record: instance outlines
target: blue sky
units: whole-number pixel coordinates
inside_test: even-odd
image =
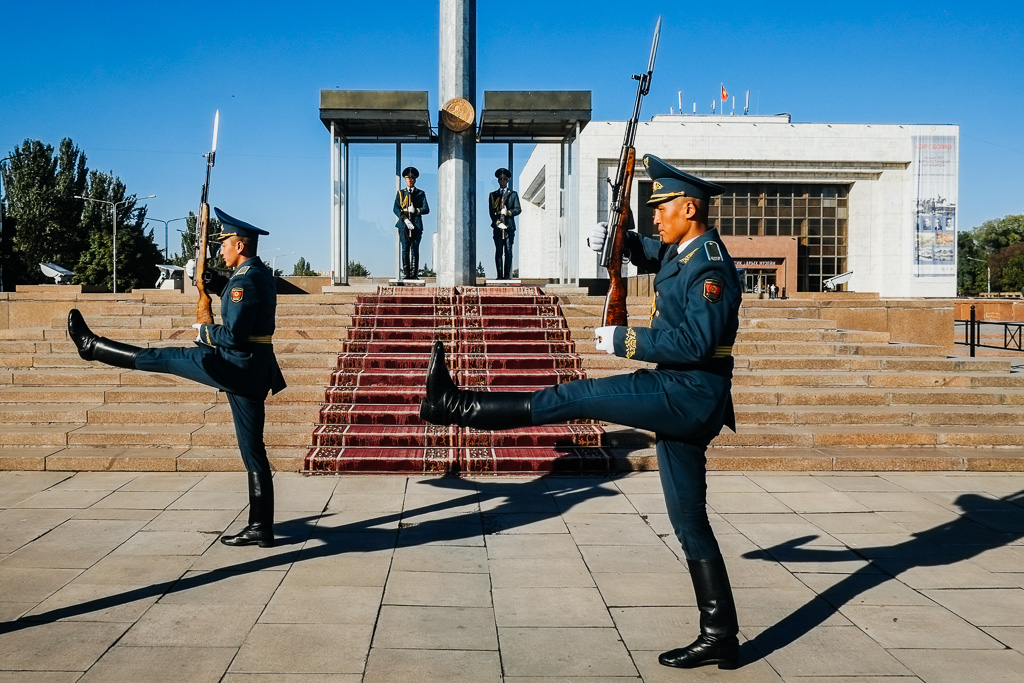
[[[4,155],[27,138],[53,144],[68,136],[86,153],[90,169],[115,172],[137,195],[157,194],[147,201],[151,217],[172,220],[197,209],[215,110],[220,109],[221,131],[210,203],[272,231],[261,243],[262,256],[288,272],[300,255],[318,269],[329,268],[329,135],[318,118],[319,89],[402,89],[431,91],[430,110],[437,110],[438,3],[280,2],[42,2],[4,3],[0,75],[0,150]],[[622,120],[630,114],[636,85],[629,76],[645,66],[657,14],[663,14],[662,38],[651,93],[645,102],[642,119],[677,106],[677,90],[706,113],[722,82],[739,99],[749,89],[752,114],[790,113],[794,121],[840,123],[952,123],[960,125],[960,225],[967,228],[1007,214],[1024,212],[1024,3],[642,3],[524,0],[517,2],[478,2],[478,90],[591,89],[594,120]],[[394,270],[393,146],[354,146],[351,256],[380,276]],[[493,169],[505,162],[506,146],[481,145],[478,149],[478,205],[494,186]],[[419,183],[433,200],[436,183],[436,148],[406,145],[402,156],[424,172]],[[478,237],[478,259],[493,269],[488,227]],[[516,166],[521,168],[531,148],[516,149]],[[162,248],[163,225],[153,224]],[[427,243],[422,261],[433,262]]]

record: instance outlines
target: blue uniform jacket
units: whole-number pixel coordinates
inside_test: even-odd
[[[509,213],[505,220],[509,230],[514,232],[516,227],[515,216],[519,215],[522,211],[518,195],[513,189],[506,198],[504,203],[507,208]],[[500,189],[490,193],[488,199],[488,208],[491,221],[491,227],[497,230],[497,223],[501,216],[502,198],[501,196],[502,190]]]
[[[407,189],[399,190],[396,194],[393,211],[398,218],[395,225],[396,228],[407,228],[403,220],[408,214],[406,210],[409,205],[410,200],[415,211],[411,218],[416,229],[423,231],[423,224],[421,216],[429,213],[429,208],[425,192],[422,190],[414,187],[411,191]]]
[[[676,246],[629,232],[626,245],[632,261],[643,272],[658,272],[654,282],[655,295],[649,327],[618,327],[614,339],[616,356],[657,363],[657,371],[669,373],[673,389],[666,392],[669,400],[707,424],[726,425],[735,428],[730,392],[733,366],[732,347],[736,338],[742,291],[735,266],[716,230],[709,230],[686,246],[684,253],[679,253]]]
[[[247,260],[234,271],[229,278],[214,273],[208,285],[213,292],[221,286],[221,324],[201,325],[197,341],[213,350],[213,357],[208,356],[202,361],[206,370],[234,393],[245,395],[265,395],[268,390],[275,394],[285,388],[286,384],[270,342],[276,326],[276,285],[270,269],[257,256]]]

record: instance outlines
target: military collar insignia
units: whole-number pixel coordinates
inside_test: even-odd
[[[240,267],[235,274],[236,275],[243,275],[252,267],[249,265],[245,265],[241,267]]]
[[[687,254],[683,258],[679,259],[679,263],[684,265],[688,263],[688,262],[699,249],[694,249]]]

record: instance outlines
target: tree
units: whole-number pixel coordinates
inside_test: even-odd
[[[478,262],[476,274],[477,277],[486,278],[486,272],[482,264],[482,262]]]
[[[3,183],[6,192],[4,214],[4,289],[8,290],[19,284],[35,284],[49,281],[39,270],[39,262],[52,262],[69,269],[74,268],[79,256],[88,243],[88,236],[78,229],[82,206],[75,196],[84,194],[87,182],[86,157],[69,139],[64,138],[55,154],[52,147],[37,140],[25,140],[22,145],[11,152],[9,163],[2,167]]]
[[[987,289],[987,271],[988,255],[976,241],[974,231],[967,231],[957,234],[958,245],[957,250],[958,255],[957,274],[957,291],[963,296],[974,296]]]
[[[113,282],[113,208],[117,209],[117,290],[122,291],[153,286],[159,275],[157,265],[162,262],[162,254],[154,239],[153,231],[144,229],[146,206],[137,207],[134,196],[127,196],[125,186],[116,176],[92,170],[89,174],[88,187],[85,196],[108,202],[114,202],[114,207],[106,203],[85,201],[82,209],[79,230],[88,237],[88,246],[80,255],[74,267],[76,283],[98,285],[111,289]]]
[[[303,257],[300,257],[293,270],[292,276],[316,276],[317,272],[313,270]]]
[[[429,265],[425,265],[420,268],[420,273],[421,277],[436,277],[436,273]]]
[[[1002,292],[1018,292],[1024,290],[1024,243],[1015,243],[1004,248],[990,258],[990,264],[992,268],[993,287]]]
[[[370,271],[358,261],[351,261],[348,265],[348,277],[369,277]]]
[[[181,253],[177,255],[170,261],[174,264],[183,267],[189,259],[194,259],[196,254],[197,228],[198,218],[196,214],[190,211],[186,219],[186,228],[181,233]],[[213,258],[208,261],[208,267],[221,268],[227,267],[219,253],[219,243],[213,242],[214,250]],[[209,220],[208,235],[214,235],[222,231],[221,223],[215,218],[211,216]]]
[[[974,295],[988,289],[989,271],[991,267],[991,283],[994,291],[1020,291],[1024,285],[1024,264],[1018,264],[1024,251],[1024,215],[1008,215],[998,219],[992,219],[969,231],[958,233],[958,256],[957,279],[958,291],[965,295]]]

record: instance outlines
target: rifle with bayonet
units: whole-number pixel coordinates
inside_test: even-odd
[[[202,189],[201,200],[197,222],[196,241],[195,271],[192,280],[198,291],[198,301],[196,319],[196,323],[213,324],[212,300],[206,286],[207,265],[209,252],[208,244],[209,240],[209,228],[210,208],[208,202],[211,173],[215,160],[219,122],[219,109],[215,115],[213,139],[211,152],[203,157],[207,158],[206,179]]]
[[[627,125],[614,183],[610,182],[610,203],[608,215],[608,233],[600,255],[600,264],[607,269],[609,276],[609,286],[602,318],[602,326],[624,326],[628,324],[626,305],[626,288],[622,276],[623,255],[627,230],[633,229],[630,201],[636,154],[634,144],[643,97],[649,93],[660,32],[661,20],[660,16],[656,25],[647,73],[631,76],[639,82],[633,113]]]

